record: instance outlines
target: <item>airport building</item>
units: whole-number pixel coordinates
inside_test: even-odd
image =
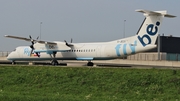
[[[140,53],[133,55],[127,57],[127,59],[132,60],[142,60],[153,61],[160,60],[175,61],[180,61],[180,46],[178,45],[180,42],[180,37],[173,37],[172,35],[168,36],[161,35],[163,36],[160,36],[160,42],[159,40],[160,44],[159,48],[160,53],[158,55],[158,46],[155,49],[142,53]],[[158,45],[158,41],[159,39],[157,39],[156,44]]]

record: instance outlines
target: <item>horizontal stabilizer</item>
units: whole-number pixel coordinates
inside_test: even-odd
[[[140,9],[141,10],[136,10],[134,11],[140,12],[146,14],[150,15],[148,14],[153,15],[164,15],[162,16],[167,17],[171,18],[176,17],[176,16],[168,14],[167,15],[167,11],[166,10],[162,11],[152,11]]]

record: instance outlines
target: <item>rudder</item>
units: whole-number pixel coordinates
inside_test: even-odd
[[[135,10],[138,12],[144,13],[145,18],[146,17],[141,26],[138,32],[137,33],[137,37],[139,41],[142,45],[144,48],[147,45],[152,44],[154,45],[157,38],[158,34],[162,21],[163,17],[175,17],[175,16],[167,14],[167,11],[156,11],[140,10]]]

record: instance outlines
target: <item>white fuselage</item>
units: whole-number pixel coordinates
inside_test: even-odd
[[[54,50],[59,52],[56,53],[56,59],[59,60],[102,60],[113,59],[137,53],[142,51],[146,51],[148,50],[156,47],[156,45],[149,45],[145,47],[141,46],[143,45],[138,45],[139,42],[136,39],[136,43],[131,42],[131,45],[126,38],[121,40],[117,40],[112,42],[92,43],[73,43],[74,46],[67,50],[66,50],[57,51],[61,49],[62,45],[63,44],[59,45],[59,47],[57,43],[57,47],[54,47],[42,44],[36,43],[35,47],[36,46],[38,50],[35,50],[31,56],[31,48],[28,46],[23,46],[17,47],[15,51],[11,52],[7,58],[9,59],[7,60],[16,60],[23,61],[31,60],[35,61],[46,60],[52,60],[52,53],[50,53]],[[35,52],[39,52],[37,53],[41,56],[39,57],[37,56]],[[44,49],[46,49],[46,51],[42,51]],[[40,50],[42,50],[41,51],[37,51]],[[131,39],[130,37],[129,39]],[[48,47],[48,51],[47,49]],[[126,43],[127,42],[129,43]]]

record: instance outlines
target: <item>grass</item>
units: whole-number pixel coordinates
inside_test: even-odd
[[[120,101],[168,101],[172,100],[173,101],[180,100],[180,70],[162,69],[135,69],[113,68],[91,68],[83,67],[85,68],[71,67],[62,67],[40,66],[0,66],[0,101],[61,101]]]

